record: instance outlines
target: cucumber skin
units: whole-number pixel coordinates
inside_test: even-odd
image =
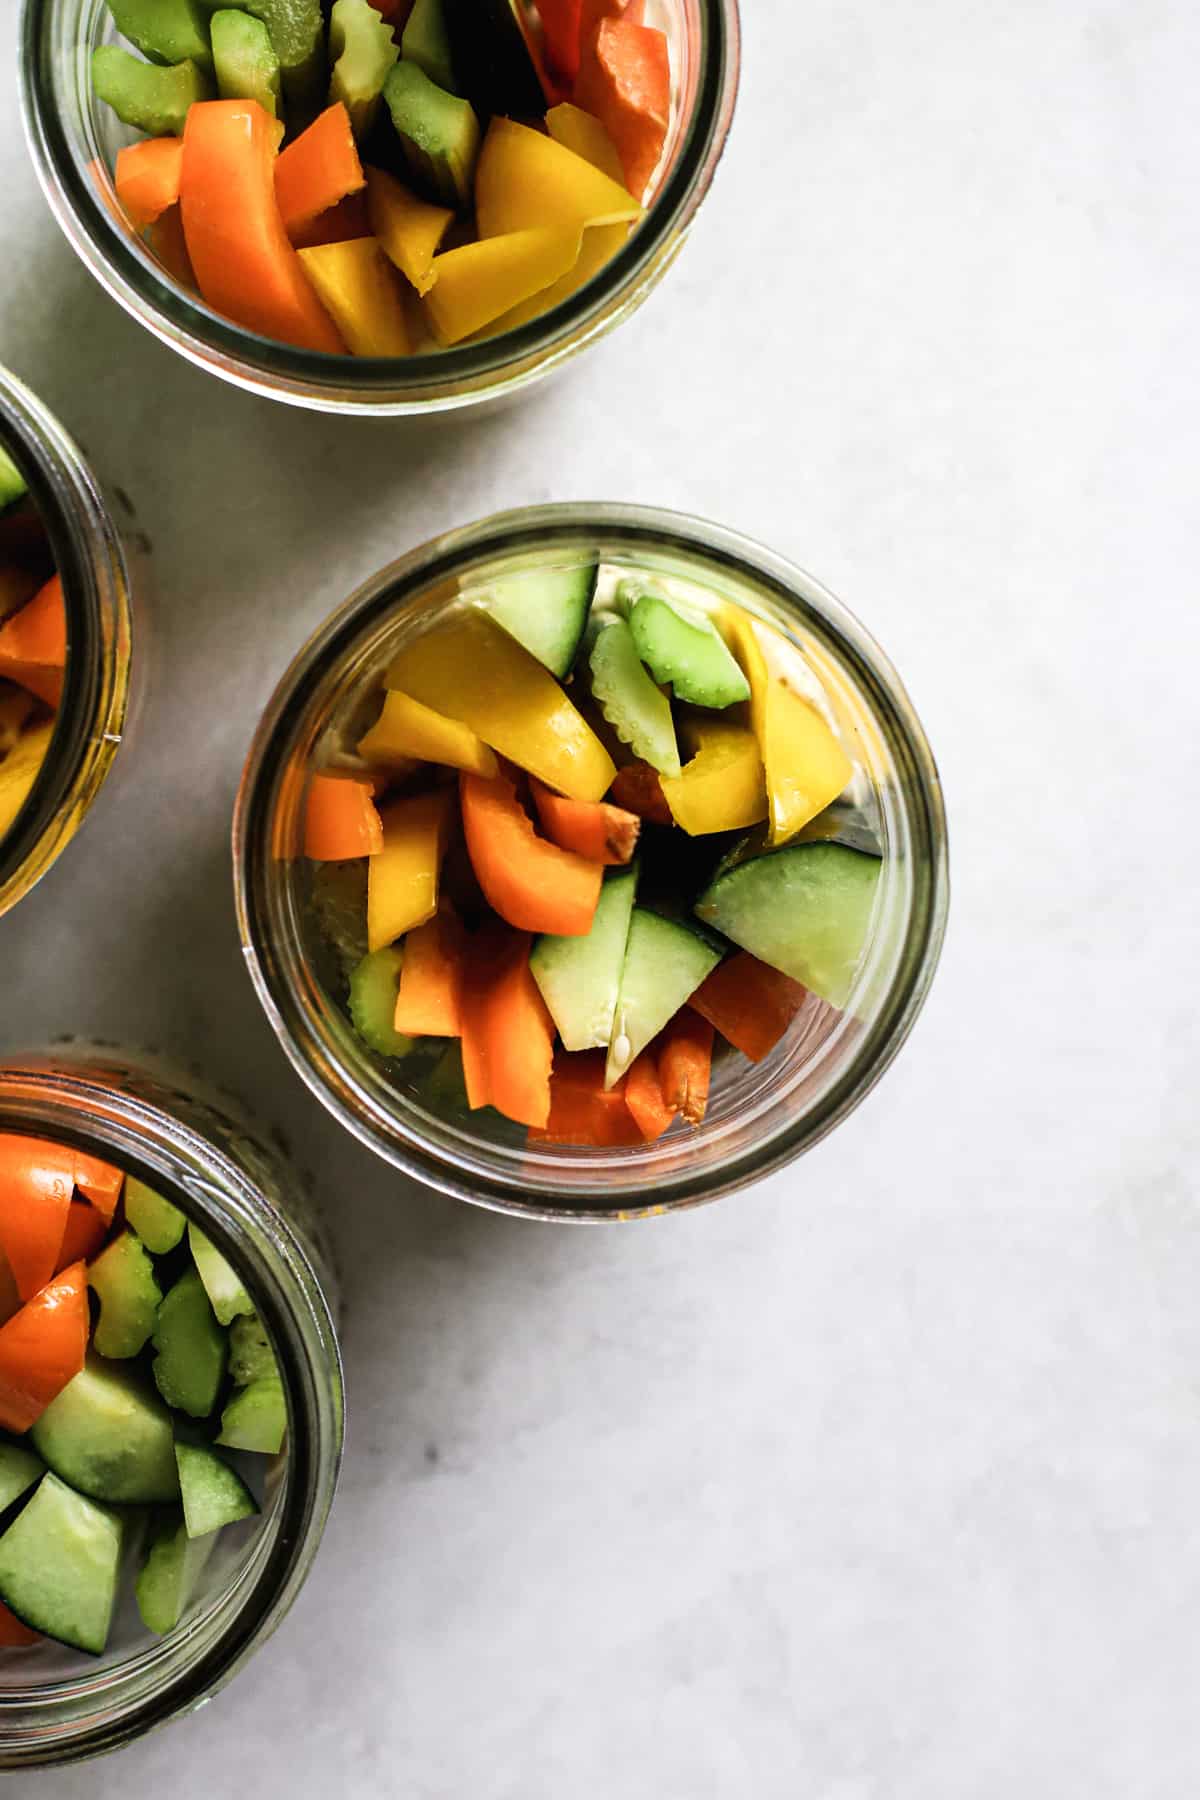
[[[609,727],[642,759],[662,775],[677,777],[682,770],[670,706],[639,659],[628,621],[612,613],[593,617],[589,631],[588,659],[592,693]]]
[[[591,930],[585,938],[538,937],[530,956],[531,971],[557,1027],[565,1049],[571,1052],[607,1046],[611,1037],[638,877],[636,866],[605,879]],[[611,981],[611,1001],[596,998],[602,985]],[[611,967],[605,967],[611,950]]]
[[[618,604],[625,608],[638,652],[658,683],[671,686],[676,699],[719,711],[750,699],[750,685],[713,623],[698,611],[690,619],[682,607],[652,587],[627,579],[618,589]],[[686,666],[693,660],[709,665],[707,670]],[[697,642],[678,641],[673,647],[669,639],[684,640],[690,632]]]
[[[152,1372],[162,1398],[173,1408],[194,1418],[207,1418],[214,1409],[226,1369],[228,1349],[226,1334],[218,1323],[199,1273],[192,1267],[169,1290],[161,1306],[153,1340],[156,1353]]]
[[[630,924],[629,937],[606,1069],[605,1087],[612,1088],[640,1053],[669,1022],[722,959],[722,950],[691,924],[670,919],[642,907],[635,907]],[[623,1038],[628,1040],[626,1055],[617,1052]]]
[[[417,1040],[397,1032],[393,1022],[403,952],[394,946],[386,946],[363,957],[350,975],[348,1009],[355,1031],[367,1046],[381,1056],[395,1058],[407,1056],[414,1048]]]
[[[233,1467],[208,1447],[177,1444],[175,1450],[186,1530],[189,1537],[203,1537],[241,1519],[256,1515],[260,1509],[249,1489]]]
[[[587,627],[598,578],[598,563],[561,569],[549,568],[520,571],[492,582],[481,600],[484,609],[514,638],[561,681],[572,669]]]

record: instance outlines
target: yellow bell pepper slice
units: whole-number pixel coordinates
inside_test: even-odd
[[[661,777],[661,787],[676,823],[689,835],[698,836],[753,826],[769,816],[764,768],[755,734],[749,727],[724,718],[716,717],[681,726],[681,738],[694,753],[677,777]]]
[[[615,778],[615,768],[605,748],[550,673],[483,611],[469,610],[416,637],[396,657],[387,673],[386,684],[469,726],[487,745],[568,798],[599,802]]]
[[[529,229],[468,244],[435,257],[433,265],[435,283],[425,296],[425,306],[440,342],[454,344],[484,328],[522,302],[552,285],[574,267],[580,251],[580,227],[565,229]]]
[[[642,206],[627,190],[593,165],[552,138],[508,118],[493,117],[478,158],[475,181],[476,217],[480,237],[487,240],[535,228],[579,229],[588,224],[630,221],[642,217]]]
[[[298,251],[307,274],[325,308],[334,319],[352,355],[396,358],[410,354],[411,344],[401,290],[394,272],[375,238],[367,237]]]
[[[444,789],[395,802],[381,811],[384,833],[384,848],[369,859],[367,909],[368,948],[371,952],[391,944],[407,932],[427,922],[437,910],[440,867],[446,847],[455,798],[454,789]]]
[[[389,173],[369,166],[366,170],[368,214],[371,230],[386,255],[408,280],[419,295],[427,294],[435,279],[433,264],[437,251],[454,216],[451,210],[428,203],[413,194]]]
[[[387,691],[380,719],[358,744],[358,754],[371,763],[406,766],[412,761],[439,763],[491,779],[500,771],[497,757],[469,726],[447,717],[398,690]]]
[[[35,696],[26,690],[0,678],[0,762],[16,747],[28,719],[37,704]]]
[[[841,794],[853,775],[852,765],[828,724],[805,695],[805,686],[812,678],[803,656],[782,636],[735,605],[726,604],[714,619],[751,685],[751,721],[765,769],[770,822],[769,843],[774,846],[784,843]]]
[[[56,721],[50,720],[23,733],[12,750],[0,764],[0,838],[6,833],[14,822],[33,786],[49,748]]]
[[[579,255],[573,268],[558,281],[507,312],[486,328],[487,335],[496,335],[515,329],[529,320],[542,315],[579,290],[616,255],[628,238],[630,227],[627,223],[612,225],[594,225],[585,228]]]
[[[601,122],[591,114],[570,103],[562,103],[548,110],[545,116],[547,129],[554,140],[598,169],[624,190],[625,184],[623,166],[615,145]]]

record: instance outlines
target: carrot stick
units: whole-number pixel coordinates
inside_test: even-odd
[[[543,830],[558,846],[606,866],[626,865],[632,860],[640,829],[640,820],[636,814],[603,802],[594,803],[564,798],[533,777],[531,790]]]
[[[0,1602],[0,1648],[23,1648],[28,1647],[40,1641],[39,1634],[30,1629],[4,1604]]]
[[[462,994],[462,1057],[469,1105],[474,1109],[490,1104],[515,1122],[545,1128],[550,1115],[550,1084],[554,1036],[554,1025],[528,966],[530,938],[494,923],[471,939],[465,961]]]
[[[623,1080],[606,1092],[604,1086],[606,1054],[603,1050],[570,1054],[560,1049],[555,1057],[550,1086],[551,1106],[546,1127],[532,1129],[529,1134],[530,1143],[559,1143],[601,1148],[636,1145],[643,1139],[626,1103],[626,1084]]]
[[[647,822],[673,827],[674,819],[662,788],[658,773],[649,765],[639,760],[619,769],[609,791],[609,802],[636,815]]]
[[[70,1206],[65,1231],[58,1255],[58,1273],[78,1261],[89,1263],[98,1252],[108,1234],[109,1224],[97,1209],[85,1201],[73,1201]]]
[[[602,866],[537,837],[511,777],[504,771],[490,779],[465,773],[459,779],[465,838],[473,868],[488,901],[501,918],[520,930],[581,937],[590,931],[603,879]]]
[[[179,200],[183,147],[183,138],[167,136],[142,140],[118,152],[115,168],[115,186],[118,199],[137,230],[143,231]]]
[[[685,1005],[671,1020],[658,1039],[658,1071],[665,1104],[690,1124],[698,1124],[704,1119],[709,1093],[714,1032],[712,1025]]]
[[[21,1299],[28,1301],[51,1280],[56,1266],[74,1189],[75,1151],[35,1138],[7,1134],[0,1137],[0,1245],[13,1271]]]
[[[763,1060],[782,1038],[806,999],[807,991],[802,985],[742,950],[722,961],[689,1000],[692,1008],[710,1022],[730,1044],[755,1062]]]
[[[90,1323],[85,1264],[77,1262],[40,1290],[0,1330],[0,1425],[19,1434],[29,1429],[49,1403],[83,1367]]]
[[[367,186],[345,104],[334,102],[278,156],[275,167],[275,191],[284,227],[290,238],[330,208]]]
[[[75,1156],[74,1181],[76,1187],[110,1223],[121,1195],[125,1177],[123,1171],[96,1157],[77,1152]]]
[[[449,903],[443,899],[433,919],[409,932],[404,939],[403,957],[394,1024],[397,1031],[410,1036],[460,1037],[462,1033],[460,990],[466,941],[462,925]]]
[[[27,689],[51,707],[57,707],[61,698],[67,650],[65,605],[60,577],[54,575],[28,603],[6,620],[0,630],[0,675]]]
[[[629,191],[640,201],[660,160],[670,118],[670,63],[667,39],[661,31],[632,22],[629,17],[605,18],[589,36],[584,36],[579,75],[574,92],[575,103],[601,121],[620,154]]]
[[[625,1101],[644,1141],[651,1142],[661,1137],[673,1122],[675,1114],[665,1101],[656,1057],[652,1050],[646,1050],[636,1059],[625,1079]]]
[[[317,774],[311,778],[306,806],[304,850],[309,859],[325,861],[337,861],[378,854],[383,848],[383,825],[373,799],[374,785],[371,779]]]
[[[276,200],[274,178],[278,133],[276,122],[253,100],[221,100],[192,104],[186,119],[181,184],[181,205],[186,244],[201,295],[209,305],[248,330],[298,347],[343,355],[343,341],[309,283],[300,260],[287,237]]]

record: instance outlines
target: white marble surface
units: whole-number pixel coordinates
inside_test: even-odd
[[[0,925],[3,1047],[66,1030],[163,1045],[203,1062],[285,1128],[322,1184],[347,1274],[348,1457],[339,1503],[312,1583],[279,1636],[215,1706],[103,1766],[19,1783],[49,1800],[155,1793],[465,1800],[1192,1800],[1200,1783],[1200,1222],[1197,1217],[1196,687],[1200,437],[1197,12],[1181,0],[750,1],[742,110],[719,182],[670,285],[622,333],[506,417],[420,427],[310,419],[244,397],[191,369],[120,314],[77,265],[41,203],[18,132],[10,0],[3,0],[0,67],[0,355],[34,384],[135,502],[154,549],[149,703],[116,785],[35,901]],[[285,1067],[239,965],[226,870],[230,801],[252,719],[294,647],[351,583],[415,540],[503,505],[570,496],[636,498],[711,513],[801,560],[862,613],[900,664],[940,755],[951,809],[956,893],[942,975],[907,1052],[860,1114],[795,1170],[745,1197],[673,1222],[582,1233],[510,1223],[413,1191],[340,1135]]]

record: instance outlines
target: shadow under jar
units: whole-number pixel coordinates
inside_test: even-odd
[[[946,831],[939,779],[924,733],[897,676],[869,635],[837,601],[810,578],[754,543],[697,519],[630,506],[570,504],[510,512],[441,538],[394,563],[359,590],[306,645],[284,677],[259,726],[242,780],[233,832],[239,925],[251,975],[286,1053],[314,1093],[359,1138],[398,1166],[452,1195],[499,1209],[551,1220],[611,1220],[650,1215],[716,1198],[782,1167],[834,1128],[871,1089],[908,1034],[931,983],[943,938],[948,899]],[[374,1054],[353,1029],[318,949],[311,889],[313,865],[300,855],[308,772],[363,728],[363,705],[393,657],[419,633],[467,607],[502,575],[599,560],[602,580],[634,573],[714,591],[775,628],[800,649],[821,690],[853,769],[853,813],[883,854],[869,927],[849,997],[838,1011],[809,995],[782,1040],[765,1060],[755,1064],[732,1052],[715,1060],[708,1112],[699,1128],[675,1127],[655,1144],[602,1150],[536,1143],[492,1110],[472,1113],[435,1103],[415,1064]]]
[[[138,1618],[131,1591],[138,1545],[129,1542],[118,1608],[104,1655],[93,1659],[45,1640],[26,1650],[0,1650],[0,1771],[71,1762],[117,1748],[155,1726],[192,1710],[213,1696],[281,1622],[310,1570],[333,1499],[343,1442],[343,1385],[330,1302],[335,1290],[328,1255],[306,1198],[282,1160],[253,1135],[224,1097],[206,1095],[147,1060],[98,1052],[0,1061],[0,1134],[17,1133],[69,1145],[139,1178],[183,1211],[224,1255],[244,1285],[269,1339],[284,1389],[288,1422],[283,1450],[273,1458],[256,1457],[262,1509],[258,1517],[224,1528],[180,1624],[160,1639],[151,1637]],[[140,1508],[130,1508],[125,1536],[136,1540]]]
[[[290,403],[328,412],[403,415],[450,409],[513,394],[566,362],[630,316],[671,267],[712,181],[732,120],[738,85],[740,42],[737,0],[650,0],[645,21],[666,32],[672,59],[672,110],[663,157],[645,198],[646,214],[625,245],[585,286],[553,310],[503,335],[397,359],[333,356],[273,342],[230,323],[171,277],[142,241],[117,202],[112,176],[117,151],[136,137],[91,91],[90,53],[116,37],[104,0],[25,0],[20,57],[27,133],[42,186],[60,225],[81,259],[114,299],[162,340],[204,369],[244,388]]]
[[[61,579],[66,621],[66,666],[52,735],[31,790],[0,840],[0,916],[30,891],[73,837],[108,773],[122,737],[129,698],[131,626],[129,584],[119,536],[95,480],[77,448],[49,412],[16,377],[0,367],[0,446],[16,465],[29,490],[20,507],[38,515],[49,561]]]

